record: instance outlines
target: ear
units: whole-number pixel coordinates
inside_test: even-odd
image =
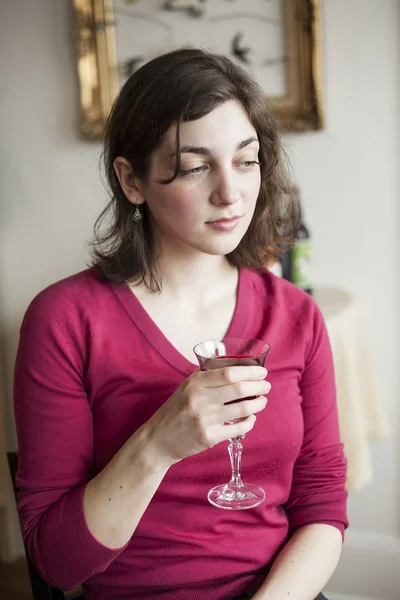
[[[134,174],[131,166],[128,160],[122,157],[116,157],[113,163],[114,169],[122,189],[126,197],[134,205],[143,204],[145,200],[142,189],[142,183]]]

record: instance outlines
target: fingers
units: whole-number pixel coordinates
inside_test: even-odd
[[[228,421],[232,421],[238,419],[245,419],[250,416],[254,414],[262,411],[266,406],[268,401],[266,397],[261,396],[251,400],[245,400],[241,402],[234,404],[228,406],[224,408],[223,417],[225,422]]]
[[[197,373],[197,372],[191,377],[196,377],[202,387],[212,388],[223,386],[244,381],[253,381],[262,380],[266,377],[268,372],[264,367],[256,366],[233,366]]]
[[[239,423],[231,424],[233,425],[228,425],[224,427],[224,437],[220,441],[231,439],[237,437],[243,436],[250,432],[253,428],[256,421],[256,415],[250,415],[247,419]]]
[[[240,381],[236,383],[224,386],[214,390],[212,394],[213,398],[213,403],[221,405],[243,399],[250,399],[254,397],[262,396],[269,393],[272,384],[265,380],[260,380],[258,381]],[[207,394],[211,395],[211,390],[207,390]]]

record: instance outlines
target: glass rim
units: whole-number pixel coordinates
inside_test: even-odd
[[[204,344],[212,342],[216,342],[223,343],[226,341],[248,342],[256,342],[264,345],[265,350],[255,353],[256,355],[263,354],[270,351],[271,347],[270,344],[264,341],[257,338],[252,338],[230,337],[224,337],[220,338],[211,338],[198,343],[193,347],[193,351],[195,355],[204,358],[210,358],[195,350]]]

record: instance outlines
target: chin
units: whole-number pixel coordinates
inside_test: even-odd
[[[234,251],[239,245],[242,238],[233,240],[226,240],[202,245],[199,250],[206,254],[217,256],[227,255]]]

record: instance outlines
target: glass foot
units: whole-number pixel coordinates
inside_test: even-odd
[[[266,499],[265,491],[259,486],[251,484],[244,484],[243,487],[235,488],[230,486],[230,484],[226,484],[217,486],[211,489],[208,494],[208,499],[211,504],[219,508],[229,510],[243,510],[253,508],[261,504]]]

